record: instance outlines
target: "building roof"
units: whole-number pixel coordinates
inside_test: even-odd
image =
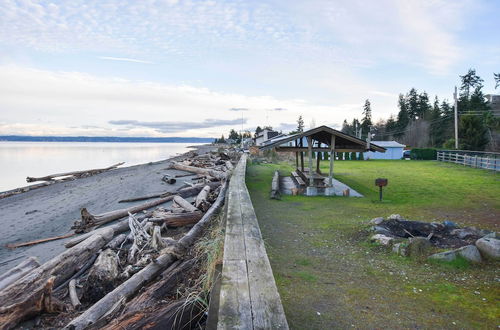
[[[311,139],[325,145],[330,145],[331,143],[332,136],[335,136],[335,149],[344,150],[363,151],[367,151],[367,142],[329,127],[323,125],[304,132],[284,137],[284,138],[273,139],[271,143],[265,145],[260,147],[261,150],[264,150],[278,147],[286,142],[299,140],[305,137],[311,137]],[[370,151],[386,152],[386,149],[373,143],[370,143]],[[300,148],[302,147],[289,147],[286,149]]]
[[[398,147],[406,147],[406,145],[398,143],[399,142],[393,141],[373,141],[371,142],[379,146],[387,148],[387,147],[391,148]]]

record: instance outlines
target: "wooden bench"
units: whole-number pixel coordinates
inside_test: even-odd
[[[305,187],[306,185],[305,181],[302,178],[297,172],[293,171],[292,173],[291,171],[291,177],[294,182],[300,187]]]

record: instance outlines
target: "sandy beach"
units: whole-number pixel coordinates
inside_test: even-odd
[[[94,214],[102,213],[139,204],[144,202],[126,203],[117,203],[122,199],[172,191],[176,190],[183,185],[183,181],[190,181],[190,176],[181,178],[174,185],[169,185],[161,180],[165,174],[180,174],[185,172],[167,169],[171,161],[182,159],[185,154],[162,161],[121,168],[96,175],[71,181],[58,183],[45,187],[9,197],[0,200],[0,274],[11,268],[22,261],[25,257],[34,256],[42,263],[65,250],[64,243],[69,239],[63,239],[22,248],[12,249],[5,248],[6,244],[18,243],[67,234],[71,232],[71,227],[74,221],[80,218],[80,209],[85,207]],[[201,154],[214,149],[211,145],[196,146],[192,149]]]

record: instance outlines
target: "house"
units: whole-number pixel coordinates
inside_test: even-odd
[[[279,135],[280,135],[280,133],[276,131],[270,130],[266,128],[266,129],[263,130],[254,138],[256,147],[257,146],[261,146],[266,141]]]
[[[487,102],[490,106],[492,111],[499,110],[500,110],[500,95],[486,94],[488,95],[485,95]]]
[[[403,157],[403,153],[405,145],[399,143],[395,141],[372,141],[371,143],[386,149],[384,153],[376,151],[370,151],[364,152],[364,159],[400,159]]]

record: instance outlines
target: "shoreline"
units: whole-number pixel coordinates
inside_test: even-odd
[[[160,180],[166,174],[179,174],[184,172],[172,169],[167,169],[169,163],[185,158],[191,152],[206,153],[217,148],[217,146],[205,144],[194,146],[188,146],[190,150],[182,154],[159,161],[119,168],[83,178],[58,182],[0,199],[0,219],[3,229],[0,233],[0,274],[22,261],[20,258],[35,256],[42,263],[65,250],[64,243],[69,239],[63,239],[15,249],[7,249],[5,245],[67,234],[71,229],[74,221],[80,218],[80,209],[86,207],[93,212],[102,213],[142,203],[140,202],[122,204],[117,203],[120,199],[144,195],[174,191],[186,181],[190,179],[189,175],[171,186]]]

